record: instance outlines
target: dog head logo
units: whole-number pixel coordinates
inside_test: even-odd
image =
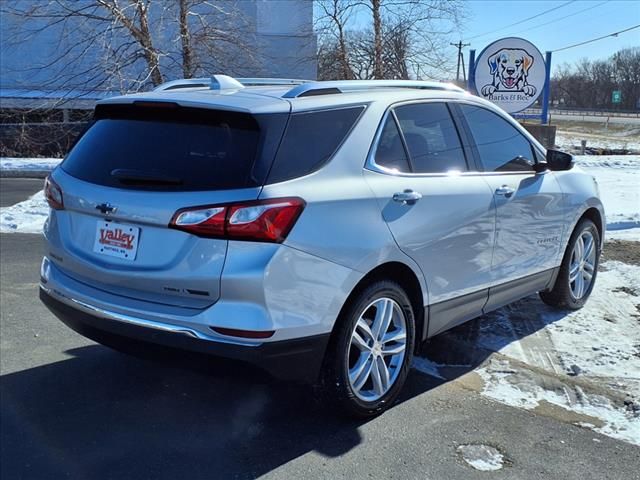
[[[488,58],[488,63],[492,79],[492,83],[483,86],[481,90],[482,95],[489,96],[497,92],[521,92],[530,97],[534,95],[537,90],[535,86],[529,84],[527,80],[528,74],[531,67],[535,59],[526,50],[517,48],[514,49],[504,48],[496,52]]]

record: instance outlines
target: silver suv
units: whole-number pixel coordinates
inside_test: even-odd
[[[113,348],[137,353],[144,348],[188,350],[252,363],[281,378],[317,381],[334,401],[361,417],[379,413],[393,403],[406,379],[412,355],[429,338],[481,314],[539,291],[544,302],[565,309],[581,308],[593,289],[604,233],[604,213],[595,180],[574,167],[571,155],[545,149],[514,120],[491,104],[450,85],[429,82],[379,81],[310,82],[266,79],[236,79],[219,75],[212,78],[170,82],[149,93],[116,97],[97,104],[94,120],[44,187],[52,211],[44,229],[48,245],[41,269],[40,299],[68,326],[85,336]]]

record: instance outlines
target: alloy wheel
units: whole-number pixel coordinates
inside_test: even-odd
[[[374,301],[366,307],[360,315],[352,332],[348,353],[348,376],[351,387],[355,395],[360,399],[366,401],[377,401],[389,391],[394,384],[401,370],[406,353],[406,344],[407,330],[405,314],[397,302],[389,298],[384,297]]]
[[[588,230],[582,232],[577,238],[571,256],[571,260],[569,270],[569,277],[570,291],[575,300],[581,300],[589,290],[595,273],[596,263],[596,249],[595,240],[593,234]]]

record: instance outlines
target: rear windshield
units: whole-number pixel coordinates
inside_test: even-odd
[[[160,106],[100,105],[96,110],[95,121],[78,141],[62,164],[62,168],[72,176],[96,184],[120,188],[174,190],[221,190],[262,186],[286,121],[286,114],[258,117],[243,113],[186,108],[168,104]],[[266,130],[270,130],[276,141],[268,139]]]

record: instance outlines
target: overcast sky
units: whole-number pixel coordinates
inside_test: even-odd
[[[553,50],[622,30],[629,27],[640,24],[640,0],[574,0],[520,0],[516,1],[484,0],[468,0],[468,19],[461,37],[465,43],[472,43],[471,47],[466,48],[464,59],[468,59],[468,48],[475,48],[478,54],[488,44],[497,39],[510,36],[522,37],[536,45],[543,54],[547,50]],[[573,63],[582,58],[599,59],[606,58],[622,48],[633,46],[640,46],[640,28],[619,35],[617,38],[612,37],[608,38],[553,54],[553,65],[566,62]],[[554,10],[518,24],[513,24],[555,8]],[[456,50],[451,46],[454,56]]]

